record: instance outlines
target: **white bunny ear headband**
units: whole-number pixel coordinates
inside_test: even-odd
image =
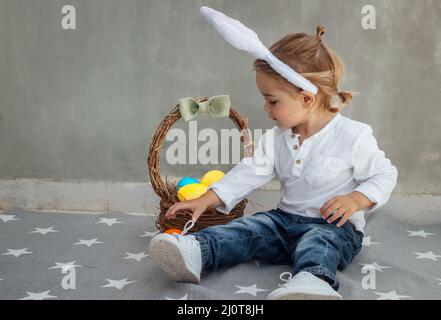
[[[229,17],[222,13],[206,6],[201,6],[200,11],[201,13],[206,19],[221,35],[228,43],[240,50],[246,51],[253,56],[258,59],[264,60],[277,72],[290,82],[296,86],[315,95],[317,94],[318,88],[312,83],[297,72],[274,56],[270,50],[262,43],[255,32],[244,25],[239,21]]]

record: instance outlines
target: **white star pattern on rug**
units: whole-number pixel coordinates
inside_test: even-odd
[[[153,237],[160,232],[158,231],[151,232],[147,231],[144,231],[142,235],[139,237]]]
[[[31,231],[30,233],[41,233],[39,234],[46,235],[47,233],[56,232],[60,232],[57,230],[53,230],[54,226],[47,228],[35,228],[35,231]]]
[[[46,213],[40,221],[37,213],[28,216],[16,215],[3,215],[0,232],[0,266],[8,266],[20,268],[26,265],[35,269],[34,273],[26,273],[26,277],[16,274],[17,279],[5,268],[6,273],[0,268],[0,298],[30,300],[61,299],[82,298],[81,294],[92,294],[98,299],[105,298],[124,298],[128,292],[134,297],[173,300],[187,300],[192,297],[191,286],[174,282],[160,273],[160,268],[148,259],[149,255],[146,246],[152,237],[161,232],[154,229],[154,222],[147,219],[137,220],[120,216],[113,218],[98,218],[89,215],[83,227],[78,228],[77,221],[84,215],[78,215],[67,220],[68,224]],[[392,236],[400,239],[391,244],[384,233],[372,233],[363,237],[362,247],[370,247],[355,260],[355,268],[342,275],[341,282],[353,281],[353,272],[359,277],[359,270],[369,268],[383,273],[377,275],[377,283],[389,286],[377,286],[376,290],[362,290],[357,288],[360,298],[381,300],[426,299],[437,294],[437,290],[441,290],[441,275],[436,270],[441,257],[441,251],[436,250],[441,233],[434,224],[427,233],[428,227],[407,226]],[[247,267],[249,272],[252,267],[257,277],[250,272],[237,278],[227,275],[220,287],[213,290],[202,281],[202,286],[208,289],[207,298],[229,296],[234,299],[251,299],[265,296],[266,287],[273,286],[265,281],[265,270],[271,266],[257,259],[251,259]],[[77,270],[78,290],[58,290],[62,276],[61,286],[68,283],[61,272],[65,273],[70,270]],[[115,241],[113,229],[128,233],[127,242]],[[402,262],[394,263],[394,259],[401,256],[410,269],[400,267]],[[395,282],[406,277],[409,270],[414,270],[413,276],[405,281]],[[151,282],[160,279],[160,287],[150,287]],[[77,248],[74,246],[84,246],[91,247],[97,244],[102,244],[94,249]],[[117,270],[125,270],[122,274],[116,273],[116,277],[125,276],[120,280],[113,279]],[[112,229],[111,225],[123,223],[123,228]],[[388,250],[398,249],[390,257]],[[5,249],[9,247],[26,247],[22,249]],[[9,232],[13,236],[5,238],[5,232]],[[148,282],[144,274],[152,277]],[[98,261],[101,254],[106,259]],[[218,289],[227,290],[222,294]],[[118,239],[124,235],[117,233]],[[238,268],[239,274],[245,270]],[[107,224],[99,227],[95,224]],[[77,239],[82,236],[88,239]],[[128,263],[122,260],[133,260]],[[350,294],[347,298],[355,297]]]
[[[106,279],[109,283],[101,287],[104,288],[109,288],[111,287],[116,288],[119,290],[120,290],[125,286],[129,284],[136,282],[134,281],[127,281],[128,278],[123,279],[119,280]]]
[[[371,241],[371,236],[367,236],[365,237],[364,237],[362,242],[362,246],[367,247],[368,247],[372,245],[376,245],[381,243],[379,242],[375,242]]]
[[[97,222],[97,224],[103,223],[109,225],[107,226],[112,226],[114,224],[122,223],[122,221],[119,221],[115,218],[100,218],[100,221]]]
[[[182,297],[178,298],[172,298],[165,296],[165,299],[168,300],[188,300],[188,294],[186,294]]]
[[[399,300],[405,298],[411,298],[410,296],[400,295],[394,290],[391,291],[386,293],[377,292],[373,292],[376,294],[380,296],[377,300]]]
[[[0,220],[1,220],[5,223],[9,221],[17,221],[21,219],[15,219],[15,215],[1,215],[0,213]]]
[[[236,285],[237,289],[238,288],[240,289],[234,293],[236,294],[243,293],[247,293],[251,295],[256,296],[258,292],[269,291],[269,290],[257,288],[257,284],[253,284],[253,285],[246,287],[248,286],[242,286]]]
[[[6,249],[9,251],[0,255],[12,255],[16,257],[18,257],[25,254],[29,254],[33,252],[27,251],[27,248],[22,248],[24,249]]]
[[[86,240],[78,239],[78,242],[76,243],[72,243],[75,245],[85,245],[89,247],[90,247],[95,244],[100,244],[104,243],[96,240],[99,240],[96,238],[94,239]]]
[[[410,234],[407,236],[419,236],[425,238],[427,238],[427,236],[434,235],[436,234],[434,233],[427,233],[423,230],[415,231],[409,231],[411,230],[407,231]]]
[[[49,295],[50,290],[42,292],[39,293],[27,292],[28,296],[21,299],[19,300],[42,300],[52,298],[56,298],[58,297]]]
[[[435,261],[436,261],[438,260],[436,259],[441,257],[441,255],[436,255],[432,251],[425,253],[421,253],[415,252],[413,253],[417,255],[416,259],[427,259]]]
[[[372,268],[376,270],[377,271],[383,272],[382,268],[383,269],[389,269],[392,267],[385,266],[381,266],[376,262],[375,262],[371,264],[366,264],[360,263],[358,264],[363,266],[362,270],[368,268]]]
[[[83,267],[80,265],[76,265],[75,262],[77,261],[70,261],[72,262],[62,263],[55,262],[56,266],[51,267],[48,269],[62,269],[63,272],[67,272],[69,270],[73,269],[77,267]]]
[[[145,252],[140,252],[142,253],[135,254],[129,253],[125,253],[129,256],[127,256],[122,259],[133,259],[137,261],[141,261],[143,258],[148,257],[148,254],[145,254]]]

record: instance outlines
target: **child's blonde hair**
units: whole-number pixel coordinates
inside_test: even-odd
[[[315,36],[304,33],[292,33],[285,36],[270,47],[270,51],[280,60],[289,66],[316,85],[319,89],[318,93],[319,105],[323,108],[333,113],[337,113],[352,100],[352,93],[347,91],[339,91],[339,84],[345,69],[343,62],[336,53],[322,42],[322,37],[325,32],[325,28],[319,25]],[[253,62],[254,71],[262,72],[271,76],[295,88],[297,91],[301,90],[289,82],[279,74],[264,60],[258,59]],[[339,97],[341,103],[337,106],[331,106],[332,97]]]

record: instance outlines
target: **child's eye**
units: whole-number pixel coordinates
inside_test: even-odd
[[[270,104],[272,105],[274,105],[278,102],[276,101],[271,101]]]

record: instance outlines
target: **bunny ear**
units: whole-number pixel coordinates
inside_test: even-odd
[[[289,81],[298,87],[310,92],[315,95],[318,91],[318,88],[308,80],[277,58],[272,53],[260,40],[255,32],[244,25],[239,21],[227,16],[220,12],[205,6],[201,6],[200,11],[204,17],[221,35],[228,43],[240,50],[246,51],[257,59],[261,59],[267,61],[275,70]]]
[[[262,43],[255,32],[241,23],[241,22],[209,7],[204,6],[199,9],[201,13],[206,19],[221,35],[229,44],[237,48],[237,49],[245,51],[251,54],[258,59],[264,59],[268,50]]]

